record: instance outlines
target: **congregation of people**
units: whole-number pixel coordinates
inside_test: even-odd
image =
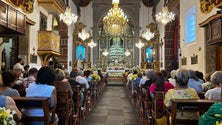
[[[15,119],[19,122],[23,115],[28,116],[43,116],[44,114],[43,109],[26,109],[22,110],[17,108],[16,104],[12,97],[44,97],[49,98],[50,107],[57,105],[57,102],[62,100],[57,100],[57,91],[68,90],[71,97],[76,95],[71,87],[83,84],[86,88],[81,88],[81,109],[84,109],[85,98],[84,93],[87,93],[90,88],[90,83],[94,83],[95,88],[92,92],[94,96],[98,96],[97,94],[96,87],[98,83],[93,81],[102,79],[105,77],[101,70],[95,71],[90,70],[76,69],[70,72],[70,73],[64,69],[59,65],[55,65],[50,61],[48,66],[44,66],[39,69],[32,67],[31,69],[28,65],[23,67],[23,62],[21,58],[19,58],[17,63],[14,65],[13,70],[6,70],[1,73],[0,78],[0,107],[4,107],[12,110],[16,112]],[[134,99],[138,99],[138,88],[141,88],[143,94],[148,94],[151,99],[155,98],[157,92],[161,91],[164,92],[164,98],[157,101],[157,106],[162,107],[164,106],[171,111],[171,99],[200,99],[199,93],[204,93],[204,99],[215,101],[215,102],[203,115],[199,116],[195,113],[195,114],[183,112],[184,117],[193,118],[191,117],[199,118],[198,125],[212,125],[222,121],[222,109],[221,111],[222,103],[222,93],[221,89],[222,77],[222,71],[216,71],[205,75],[199,71],[195,71],[190,69],[181,69],[173,70],[169,73],[164,70],[156,71],[153,69],[148,69],[144,71],[133,70],[131,71],[128,70],[123,74],[127,81],[126,86],[130,88],[130,93]],[[158,108],[156,118],[160,119],[166,115],[162,108]],[[45,124],[42,122],[24,122],[24,124],[33,125],[38,125]],[[55,117],[56,123],[59,123],[59,118],[56,114]],[[74,107],[75,100],[72,100],[71,106]],[[71,111],[75,114],[75,110]],[[147,110],[152,108],[150,106]],[[165,120],[164,124],[166,124],[166,118]],[[162,124],[157,122],[158,125]]]
[[[44,98],[49,98],[50,107],[54,107],[58,102],[63,100],[57,100],[57,92],[60,91],[68,90],[72,99],[76,94],[74,94],[72,87],[80,85],[85,85],[85,90],[81,87],[81,95],[82,105],[81,110],[85,109],[84,108],[84,100],[86,100],[83,93],[87,93],[90,87],[89,83],[94,83],[96,84],[98,80],[103,79],[104,77],[101,71],[97,71],[78,69],[72,70],[70,73],[59,65],[56,65],[51,61],[48,66],[44,66],[39,69],[32,67],[31,69],[28,65],[23,67],[23,61],[20,57],[15,65],[14,64],[13,70],[6,70],[1,73],[0,78],[0,107],[4,107],[16,111],[17,122],[19,122],[23,115],[28,116],[43,116],[44,114],[43,109],[37,109],[39,108],[31,109],[18,109],[14,100],[12,99],[15,97],[24,97],[41,98],[46,97]],[[25,122],[22,124],[33,125],[40,125],[45,123],[43,122]],[[74,106],[75,101],[72,100],[73,113],[76,113]],[[55,118],[57,125],[59,122],[59,117],[55,114]],[[92,76],[97,76],[96,79]],[[95,89],[98,86],[94,85]],[[97,94],[96,92],[93,93]],[[53,118],[48,118],[51,119]]]
[[[140,100],[137,98],[141,98],[145,99],[143,96],[148,93],[149,98],[151,98],[151,104],[154,97],[155,99],[156,92],[163,91],[164,95],[163,99],[157,101],[157,105],[160,109],[157,109],[157,119],[163,118],[166,114],[161,107],[165,107],[169,110],[171,110],[171,100],[176,99],[183,99],[196,100],[200,99],[199,93],[203,93],[203,100],[211,100],[216,102],[210,107],[208,111],[201,116],[197,116],[200,114],[188,112],[188,114],[185,112],[182,113],[184,118],[190,119],[195,118],[199,118],[198,125],[212,125],[218,122],[222,121],[222,116],[221,118],[222,112],[221,108],[222,102],[221,104],[222,96],[221,86],[222,80],[222,71],[216,71],[205,75],[199,71],[195,71],[191,69],[181,69],[173,70],[168,73],[164,70],[158,71],[153,70],[155,69],[150,69],[146,70],[134,70],[130,71],[130,70],[126,71],[124,75],[127,81],[127,89],[131,90],[129,92],[133,99],[135,104],[135,108],[138,104]],[[161,122],[156,119],[156,124],[161,125],[161,124],[165,125],[167,122],[166,118],[162,120],[165,122]],[[147,114],[152,116],[152,110]],[[139,95],[141,89],[142,93],[142,97],[140,93]],[[150,111],[151,109],[154,106],[151,106]],[[140,108],[138,112],[141,112]]]

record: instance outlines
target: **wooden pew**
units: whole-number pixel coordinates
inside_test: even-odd
[[[168,125],[169,125],[169,116],[171,117],[171,121],[172,125],[181,124],[197,125],[199,117],[195,118],[194,117],[190,119],[184,118],[179,116],[183,116],[184,112],[190,112],[197,113],[197,117],[198,115],[200,116],[206,112],[212,104],[216,102],[216,101],[207,100],[201,99],[172,99],[171,102],[171,108],[169,109],[167,109],[167,113],[168,119],[167,117],[168,123],[167,121]],[[178,118],[179,117],[181,118]]]
[[[19,121],[25,125],[27,124],[24,122],[44,122],[44,125],[55,125],[56,123],[55,116],[55,112],[56,106],[52,107],[50,107],[49,100],[48,98],[39,98],[23,97],[13,97],[14,100],[17,106],[23,114],[22,119]],[[28,116],[24,114],[24,109],[35,109],[33,108],[38,108],[43,109],[44,115],[45,116]],[[49,119],[50,117],[50,112],[51,114],[51,120]]]
[[[204,97],[205,93],[206,92],[199,92],[197,93],[200,99],[205,99],[205,95]]]
[[[80,85],[76,85],[78,86],[72,86],[73,96],[74,106],[75,114],[73,114],[73,125],[80,125],[81,117],[80,118],[81,104],[82,106],[81,97],[81,90]]]
[[[86,85],[84,84],[80,84],[80,89],[83,93],[84,99],[81,104],[83,105],[81,105],[82,107],[81,108],[80,115],[81,119],[80,117],[81,120],[80,123],[81,125],[84,121],[87,115],[89,110],[88,107],[89,107],[88,100],[88,90],[86,89]]]
[[[163,103],[164,98],[165,96],[165,92],[163,91],[155,91],[155,98],[154,96],[152,103],[153,101],[151,112],[152,112],[153,124],[156,125],[157,123],[157,119],[159,119],[163,116],[165,115],[165,107]]]
[[[57,91],[57,105],[56,112],[59,118],[59,122],[58,125],[70,125],[68,124],[72,123],[72,116],[71,118],[72,114],[73,106],[72,95],[70,95],[70,91],[69,90],[66,90],[62,91]]]

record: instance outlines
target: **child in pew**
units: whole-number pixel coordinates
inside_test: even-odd
[[[41,68],[40,69],[38,72],[36,82],[30,84],[26,90],[26,97],[46,97],[50,98],[50,106],[53,107],[57,104],[56,90],[54,86],[53,85],[55,77],[54,71],[49,67],[47,66],[45,66]],[[29,116],[43,116],[44,114],[42,109],[28,109],[30,110],[26,110],[22,113],[24,113]],[[42,122],[32,122],[30,123],[26,123],[24,124],[31,125],[44,125],[44,123]],[[55,118],[57,124],[58,122],[58,116],[56,114]],[[49,119],[51,119],[50,117]]]

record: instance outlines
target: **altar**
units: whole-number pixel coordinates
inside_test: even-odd
[[[125,72],[125,67],[115,66],[111,67],[107,67],[106,72],[107,72],[109,76],[114,77],[122,77],[124,72]]]

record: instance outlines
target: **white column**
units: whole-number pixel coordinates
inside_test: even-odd
[[[139,48],[139,68],[141,68],[141,48]]]
[[[91,59],[90,57],[91,61],[91,69],[93,65],[93,47],[89,47],[91,48]]]

